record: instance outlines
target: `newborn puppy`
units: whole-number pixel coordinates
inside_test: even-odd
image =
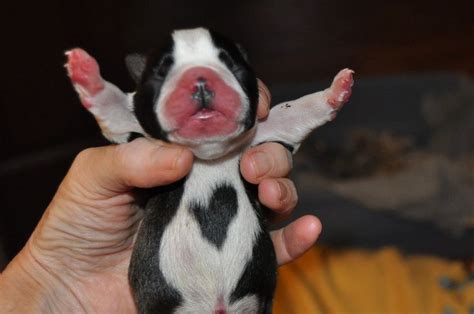
[[[134,55],[127,57],[128,67],[137,84],[136,93],[126,94],[102,78],[96,61],[81,49],[68,50],[68,73],[82,103],[96,118],[105,137],[115,143],[124,143],[140,136],[168,141],[189,147],[197,158],[190,173],[185,179],[165,187],[152,189],[145,206],[145,214],[137,235],[129,269],[129,278],[139,313],[271,313],[272,300],[276,281],[276,260],[273,245],[266,228],[258,200],[249,191],[239,172],[239,158],[246,147],[269,141],[277,141],[294,153],[304,138],[315,128],[334,118],[336,113],[349,98],[353,82],[351,70],[346,69],[339,72],[329,89],[274,106],[266,120],[257,124],[256,117],[258,98],[257,79],[240,47],[222,36],[202,28],[174,31],[166,47],[145,57]]]

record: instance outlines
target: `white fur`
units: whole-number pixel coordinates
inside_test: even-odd
[[[183,304],[178,308],[177,313],[212,313],[221,298],[228,308],[229,298],[236,286],[247,263],[251,258],[257,234],[261,231],[258,220],[254,210],[247,197],[239,172],[239,154],[222,159],[213,161],[196,161],[186,182],[183,196],[177,212],[163,234],[160,250],[160,267],[168,283],[178,291],[183,296]],[[235,188],[237,193],[238,205],[237,213],[229,225],[225,241],[220,249],[210,243],[202,236],[200,227],[193,215],[189,210],[191,204],[197,202],[203,206],[207,205],[214,189],[221,184],[227,184]],[[253,309],[255,313],[258,303],[255,297],[251,297],[231,306],[236,310],[229,313],[246,313],[238,309]]]
[[[145,134],[132,111],[133,104],[132,100],[133,94],[125,94],[120,89],[110,82],[104,81],[104,89],[94,96],[90,96],[78,83],[73,85],[80,98],[93,105],[88,110],[93,114],[102,130],[103,135],[109,140],[116,143],[126,143],[131,132]]]
[[[246,296],[238,300],[229,307],[228,312],[230,314],[257,314],[258,312],[258,308],[262,305],[258,303],[258,299],[253,295],[249,295],[251,296]]]
[[[296,152],[304,138],[313,130],[331,120],[335,111],[328,103],[325,91],[322,91],[307,95],[295,100],[282,103],[275,106],[271,109],[268,118],[258,124],[256,134],[252,142],[253,145],[269,141],[279,141],[293,145]]]

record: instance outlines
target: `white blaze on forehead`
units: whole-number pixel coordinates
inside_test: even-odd
[[[203,28],[197,28],[195,29],[174,31],[172,35],[174,42],[174,51],[175,65],[179,66],[183,64],[204,62],[205,63],[219,63],[219,56],[218,58],[219,51],[213,42],[209,31]]]

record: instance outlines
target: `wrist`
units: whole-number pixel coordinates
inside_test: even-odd
[[[60,280],[37,262],[25,247],[10,263],[5,270],[0,276],[0,308],[7,313],[59,313],[66,309],[72,310],[80,308],[79,302],[75,302],[74,295],[62,284]]]

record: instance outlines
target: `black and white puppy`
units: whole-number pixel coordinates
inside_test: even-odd
[[[102,79],[96,61],[82,49],[67,51],[68,61],[66,65],[70,78],[84,105],[96,118],[106,138],[115,143],[124,143],[138,136],[164,140],[189,147],[197,158],[189,175],[184,179],[169,186],[153,189],[145,207],[145,215],[137,235],[129,270],[129,278],[139,313],[270,313],[276,280],[276,260],[272,242],[266,229],[259,204],[240,175],[239,162],[242,151],[247,147],[269,141],[280,142],[295,153],[304,138],[315,128],[334,118],[336,112],[349,98],[353,81],[351,69],[342,70],[335,78],[330,88],[274,107],[265,121],[257,123],[256,116],[258,97],[257,79],[239,46],[217,34],[202,28],[174,31],[166,48],[144,58],[138,55],[128,56],[127,61],[132,75],[137,81],[136,93],[126,94],[110,83]]]

